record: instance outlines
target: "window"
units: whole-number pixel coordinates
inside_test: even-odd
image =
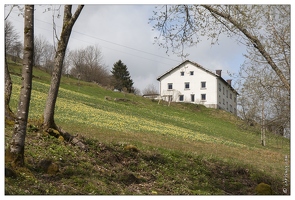
[[[228,99],[228,90],[226,90],[226,96]]]
[[[193,94],[191,94],[191,102],[194,102],[195,100],[195,95]]]
[[[225,94],[224,91],[224,86],[223,89],[223,96]]]
[[[230,99],[232,99],[232,93],[230,93]]]
[[[221,93],[221,84],[219,82],[219,90]]]
[[[185,89],[189,89],[190,87],[190,83],[189,82],[185,82]]]
[[[230,111],[232,114],[232,105],[230,105]]]
[[[179,95],[179,101],[184,101],[184,95]]]
[[[194,71],[190,71],[190,75],[194,75]]]
[[[206,82],[201,82],[201,88],[204,89],[206,88]]]
[[[184,72],[180,72],[181,76],[184,76]]]
[[[234,101],[236,104],[236,97],[234,97]]]
[[[228,111],[228,102],[226,102],[226,108]]]
[[[206,94],[201,94],[201,100],[204,101],[206,100]]]
[[[168,83],[168,90],[172,90],[173,88],[173,83]]]
[[[223,98],[223,105],[225,105],[225,100]]]

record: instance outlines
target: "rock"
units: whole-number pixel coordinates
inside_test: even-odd
[[[54,163],[50,160],[45,159],[41,161],[40,161],[39,165],[40,167],[45,173],[50,174],[55,174],[59,172],[59,165],[55,163]]]
[[[273,193],[271,188],[270,185],[269,185],[265,183],[261,183],[257,185],[255,189],[255,193],[259,195],[272,195]]]
[[[105,100],[111,100],[113,99],[109,96],[105,96]]]
[[[136,184],[140,183],[140,179],[139,179],[132,173],[125,173],[121,176],[121,180],[124,184],[128,185],[132,184]]]
[[[139,152],[139,150],[136,146],[132,145],[127,145],[123,148],[126,150],[135,152]]]
[[[47,172],[49,174],[53,174],[51,175],[58,173],[59,171],[59,165],[55,163],[51,163],[48,167]]]

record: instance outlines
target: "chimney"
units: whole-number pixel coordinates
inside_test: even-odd
[[[230,79],[226,81],[228,82],[227,83],[231,86],[231,84],[232,80]]]
[[[216,70],[216,74],[220,76],[221,78],[221,74],[222,70]]]

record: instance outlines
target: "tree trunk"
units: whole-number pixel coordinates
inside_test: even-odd
[[[72,10],[72,5],[65,5],[64,10],[63,27],[59,42],[58,43],[58,48],[55,57],[55,61],[53,70],[52,74],[51,83],[46,103],[44,113],[44,118],[43,127],[46,131],[48,128],[52,128],[57,129],[57,127],[54,121],[54,112],[57,98],[60,84],[60,81],[62,73],[62,69],[65,55],[69,39],[71,34],[72,28],[73,26],[84,6],[83,5],[79,5],[74,15],[72,17],[71,8]]]
[[[12,83],[8,67],[7,60],[6,51],[5,53],[5,119],[12,120],[14,120],[14,114],[11,110],[9,104],[12,91]]]
[[[32,82],[33,56],[34,52],[34,5],[25,5],[24,28],[24,53],[23,57],[22,78],[22,85],[21,87],[18,108],[16,115],[14,131],[11,141],[9,150],[10,159],[14,166],[24,166],[24,151],[26,131],[31,94]]]

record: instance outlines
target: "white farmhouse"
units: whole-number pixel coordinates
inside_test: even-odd
[[[162,75],[157,79],[160,83],[160,94],[163,99],[167,101],[178,102],[188,102],[198,104],[202,104],[210,108],[216,108],[225,110],[232,113],[236,114],[237,110],[237,97],[238,93],[231,85],[231,80],[225,81],[221,76],[221,70],[216,70],[216,74],[204,68],[198,64],[187,60]]]

